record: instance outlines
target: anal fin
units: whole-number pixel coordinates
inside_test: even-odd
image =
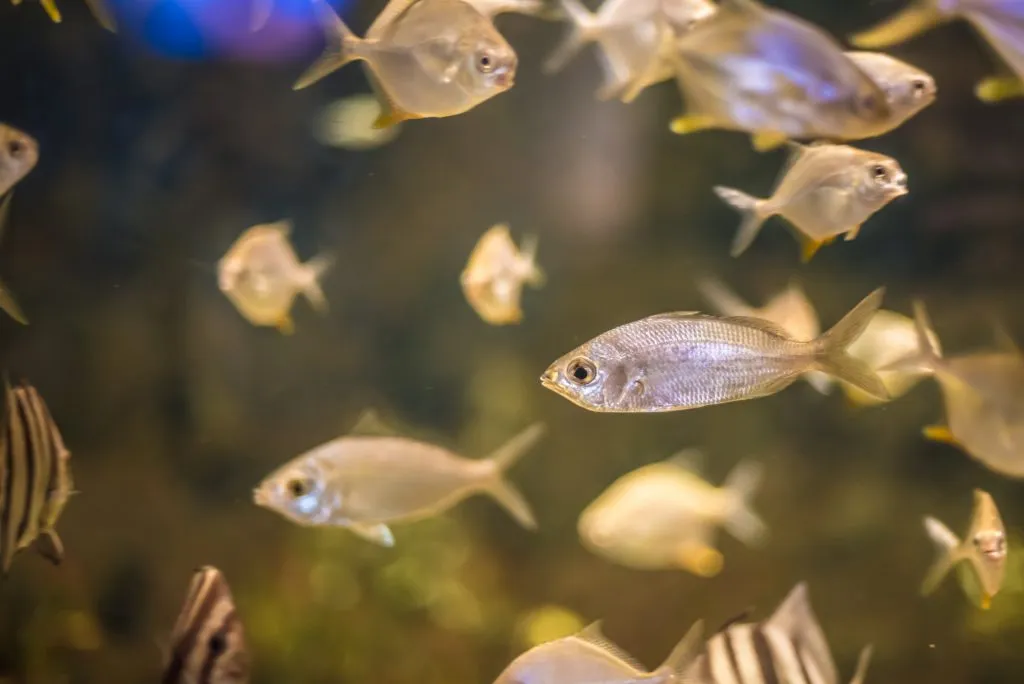
[[[707,116],[697,115],[682,115],[673,119],[670,123],[669,127],[672,132],[679,135],[683,135],[715,127],[716,123],[713,118]]]
[[[293,335],[295,330],[294,326],[294,322],[290,314],[287,312],[281,316],[275,324],[276,329],[284,335]]]
[[[781,133],[769,131],[755,132],[751,137],[751,142],[755,151],[763,153],[774,150],[786,143],[788,139],[787,136]]]
[[[394,546],[395,541],[392,533],[389,527],[382,523],[373,524],[369,523],[350,523],[345,526],[359,536],[378,545],[390,548]]]
[[[948,426],[940,425],[932,425],[923,428],[922,433],[925,438],[931,441],[957,446],[960,443],[950,430]]]
[[[59,565],[63,562],[64,552],[63,545],[58,535],[52,529],[41,532],[35,543],[35,547],[42,556],[55,565]]]
[[[810,261],[822,246],[829,244],[835,241],[836,237],[832,236],[821,240],[817,240],[802,234],[800,239],[801,245],[801,262],[806,264]]]

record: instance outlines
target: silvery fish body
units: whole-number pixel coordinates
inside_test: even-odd
[[[388,524],[422,519],[441,513],[474,494],[487,494],[505,508],[522,526],[532,529],[536,524],[528,504],[519,492],[504,477],[505,471],[539,440],[545,430],[541,424],[534,424],[512,439],[486,459],[465,459],[440,446],[402,437],[383,435],[354,435],[338,438],[300,455],[268,476],[254,492],[254,500],[259,505],[273,510],[299,525],[344,527],[369,540],[384,546],[391,546],[395,543]]]
[[[891,115],[880,87],[844,55],[838,43],[816,27],[787,13],[766,8],[751,0],[724,0],[715,14],[678,38],[674,54],[677,79],[686,101],[687,114],[673,122],[672,129],[679,134],[705,128],[723,128],[797,139],[820,138],[847,140],[874,136],[884,129]]]
[[[886,396],[878,376],[846,354],[845,349],[861,332],[882,302],[883,288],[870,294],[828,332],[813,341],[796,341],[774,324],[757,318],[721,318],[693,312],[659,314],[624,325],[596,337],[553,363],[541,377],[542,384],[585,409],[603,412],[655,412],[681,410],[767,396],[786,388],[806,371],[819,370],[854,383],[875,395]]]
[[[937,88],[934,79],[930,74],[914,66],[881,52],[859,51],[848,51],[843,53],[849,58],[883,90],[891,113],[889,123],[879,134],[894,130],[936,100]]]

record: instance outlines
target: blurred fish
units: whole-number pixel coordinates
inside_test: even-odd
[[[20,306],[17,302],[13,294],[3,281],[0,279],[0,308],[6,312],[15,320],[23,325],[27,325],[28,321]],[[0,201],[0,239],[5,229],[11,201],[13,194],[9,194]]]
[[[338,100],[326,106],[319,116],[315,130],[318,140],[323,144],[353,150],[364,150],[382,146],[394,139],[402,126],[396,125],[386,128],[375,128],[373,124],[381,114],[382,110],[379,100],[373,94],[358,94]]]
[[[362,60],[367,62],[372,84],[380,96],[385,110],[374,125],[386,127],[407,119],[453,116],[467,111],[513,86],[517,63],[517,54],[494,27],[491,19],[463,0],[391,0],[370,27],[365,38],[361,39],[354,35],[324,0],[312,0],[327,34],[328,46],[324,54],[295,84],[295,89],[302,89],[316,82],[351,61]]]
[[[357,434],[359,426],[351,434],[331,441],[302,454],[269,475],[254,492],[255,504],[275,511],[295,523],[306,526],[341,526],[372,542],[389,547],[395,545],[389,523],[418,520],[442,513],[473,494],[487,494],[504,507],[519,524],[532,530],[537,526],[529,506],[520,493],[504,477],[507,470],[539,440],[545,430],[542,424],[534,424],[510,440],[485,460],[465,459],[442,447],[398,436]]]
[[[775,215],[781,216],[792,224],[802,245],[802,261],[808,262],[823,244],[828,244],[844,233],[846,240],[853,240],[858,234],[862,223],[892,200],[907,193],[907,177],[897,161],[884,155],[843,145],[817,143],[807,146],[791,143],[791,157],[781,172],[772,196],[766,199],[757,198],[732,188],[717,186],[713,189],[719,197],[743,214],[743,221],[734,239],[730,254],[735,257],[743,253],[753,242],[765,221]]]
[[[700,647],[702,629],[701,622],[691,628],[659,668],[650,672],[616,645],[606,639],[600,630],[600,622],[595,622],[575,635],[554,640],[537,646],[519,656],[499,675],[494,684],[632,684],[641,682],[652,684],[673,684],[678,681],[682,670],[692,662]]]
[[[216,567],[206,566],[196,570],[191,581],[186,600],[172,631],[170,652],[160,684],[247,684],[250,679],[250,662],[242,624],[238,616],[230,589],[222,573]]]
[[[545,18],[551,18],[552,12],[546,0],[465,0],[479,12],[484,15],[492,18],[497,15],[507,13],[514,13]]]
[[[768,619],[758,624],[735,623],[727,626],[707,642],[706,649],[687,670],[681,681],[691,684],[764,684],[768,682],[791,684],[839,684],[839,676],[826,639],[810,604],[806,583],[799,583]],[[862,650],[852,684],[861,684],[864,679],[873,649],[869,646]]]
[[[716,127],[755,133],[755,147],[768,150],[786,139],[821,138],[849,140],[874,136],[885,129],[891,115],[882,90],[844,54],[836,42],[817,27],[785,12],[765,8],[753,0],[722,0],[717,12],[678,38],[673,52],[677,81],[686,101],[687,113],[672,121],[671,129],[679,134]]]
[[[243,233],[218,263],[218,280],[220,289],[247,320],[258,326],[273,326],[286,335],[295,330],[290,312],[295,296],[301,291],[317,311],[326,311],[327,303],[319,284],[319,279],[333,263],[333,258],[327,255],[320,255],[306,263],[300,263],[289,240],[292,223],[284,221],[276,223],[254,226]]]
[[[887,127],[878,134],[894,130],[933,102],[937,95],[937,88],[933,77],[925,71],[880,52],[854,51],[846,51],[846,55],[883,90],[891,113]]]
[[[943,357],[938,339],[934,334],[923,303],[916,301],[914,306],[918,353],[889,364],[882,371],[919,372],[933,375],[942,390],[944,399],[947,425],[928,426],[923,431],[926,438],[958,446],[987,467],[1009,477],[1024,478],[1024,355],[1007,341],[1005,350],[967,354],[953,357]]]
[[[721,488],[709,484],[698,475],[695,467],[702,457],[694,450],[686,450],[664,461],[639,468],[618,479],[582,512],[578,522],[579,536],[584,545],[597,554],[625,566],[640,569],[680,568],[703,577],[716,576],[724,563],[722,554],[713,546],[716,529],[724,525],[732,535],[748,545],[760,545],[767,532],[765,525],[752,509],[750,502],[761,482],[762,468],[758,463],[742,462],[734,468]]]
[[[34,543],[41,554],[56,565],[62,562],[63,545],[55,530],[55,526],[70,495],[73,487],[69,464],[70,454],[45,403],[34,387],[25,384],[12,388],[5,375],[0,431],[0,561],[4,574],[8,572],[15,554]]]
[[[0,122],[0,196],[4,196],[35,167],[38,161],[38,145],[34,138],[23,132]]]
[[[995,502],[989,494],[979,489],[975,489],[971,523],[963,542],[942,523],[933,517],[924,517],[924,526],[929,537],[936,545],[938,556],[926,576],[921,589],[923,595],[929,595],[938,587],[952,568],[957,567],[961,585],[968,596],[977,606],[985,610],[991,608],[991,601],[1002,587],[1006,566],[1007,546],[1005,529]]]
[[[819,370],[852,383],[874,395],[885,397],[885,387],[867,366],[847,354],[846,349],[862,332],[881,303],[885,288],[879,288],[865,298],[831,329],[812,341],[796,341],[777,325],[761,319],[739,317],[721,318],[690,311],[659,314],[629,323],[602,334],[555,361],[540,378],[544,386],[585,409],[600,412],[655,412],[680,410],[768,396],[786,388],[808,370]]]
[[[116,26],[112,16],[104,3],[104,0],[84,0],[101,25],[105,28],[111,31],[116,31]],[[55,0],[39,0],[40,4],[53,22],[59,23],[63,20],[60,12],[56,5]],[[22,0],[12,0],[13,5],[17,6],[21,4]]]
[[[985,102],[996,102],[1007,98],[1024,96],[1024,4],[1019,0],[914,0],[906,8],[878,26],[850,37],[851,42],[859,47],[871,49],[893,45],[904,41],[939,24],[961,18],[972,24],[1012,72],[1013,76],[995,76],[984,79],[976,87],[976,95]]]
[[[746,317],[762,319],[774,323],[787,332],[794,340],[809,341],[818,337],[820,333],[820,325],[817,314],[802,288],[795,280],[791,281],[788,287],[771,298],[760,308],[752,307],[742,300],[717,279],[711,278],[701,278],[697,284],[700,291],[717,314],[730,317]],[[831,392],[831,379],[819,371],[812,371],[803,375],[803,379],[823,395]],[[847,351],[852,355],[853,344]]]
[[[498,224],[489,229],[478,241],[460,277],[460,283],[467,301],[483,320],[492,325],[517,324],[523,319],[520,303],[522,287],[526,282],[534,287],[542,287],[546,278],[536,263],[537,236],[527,236],[523,241],[522,248],[518,250],[513,242],[507,224]]]
[[[848,347],[847,352],[873,369],[887,389],[890,400],[903,395],[922,379],[927,373],[913,370],[901,371],[884,369],[887,365],[920,351],[914,320],[901,314],[886,310],[879,310],[861,335]],[[873,405],[884,403],[883,399],[874,397],[847,383],[840,383],[848,399],[856,405]],[[930,340],[938,344],[934,334],[929,332]]]

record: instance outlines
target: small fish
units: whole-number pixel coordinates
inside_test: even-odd
[[[883,370],[886,366],[908,356],[920,352],[914,320],[901,314],[886,310],[879,310],[861,335],[848,347],[847,352],[873,369],[887,389],[890,400],[903,395],[928,374],[913,370]],[[842,389],[852,404],[864,406],[885,403],[882,399],[874,397],[847,383],[840,383]],[[937,344],[934,333],[930,332],[930,339]]]
[[[286,335],[295,330],[290,312],[294,298],[301,291],[314,308],[322,312],[327,310],[327,303],[318,281],[334,261],[331,256],[321,255],[304,264],[299,262],[289,239],[292,227],[290,221],[254,226],[240,236],[218,263],[218,281],[220,289],[247,320],[258,326],[273,326]]]
[[[1005,63],[1013,75],[988,77],[977,84],[975,93],[984,102],[996,102],[1007,98],[1024,96],[1024,4],[1017,0],[914,0],[905,9],[873,28],[850,37],[851,42],[858,47],[872,49],[901,43],[939,24],[962,18],[972,24]]]
[[[55,530],[55,526],[72,491],[73,485],[69,466],[70,454],[45,403],[34,387],[24,384],[12,388],[5,377],[0,432],[0,565],[6,575],[17,552],[35,543],[38,551],[55,565],[63,560],[63,545]]]
[[[680,681],[680,674],[694,659],[700,647],[702,624],[698,623],[688,631],[659,668],[650,672],[601,633],[600,622],[595,622],[574,635],[543,643],[520,655],[499,675],[493,684],[632,684],[642,682],[646,684],[674,684]]]
[[[318,119],[314,132],[322,144],[353,150],[365,150],[382,146],[394,140],[402,126],[397,125],[382,129],[372,126],[382,113],[379,99],[371,94],[358,94],[335,101],[324,108]]]
[[[306,88],[349,62],[360,60],[367,62],[372,84],[381,97],[384,111],[374,125],[383,128],[408,119],[452,116],[465,112],[513,86],[517,65],[517,54],[494,27],[491,19],[463,0],[391,0],[362,39],[354,35],[324,0],[314,0],[314,6],[327,34],[328,46],[324,54],[295,84],[294,89]]]
[[[38,159],[38,144],[35,139],[23,132],[0,122],[0,197],[5,195],[36,166]]]
[[[808,262],[823,244],[828,244],[843,234],[848,241],[857,237],[862,223],[894,199],[907,194],[907,177],[897,161],[884,155],[847,146],[818,143],[807,146],[790,143],[792,151],[788,162],[780,174],[771,198],[760,199],[732,188],[717,186],[713,189],[720,198],[740,212],[744,218],[733,242],[730,253],[735,257],[743,253],[753,242],[765,221],[772,216],[782,216],[795,228],[802,245],[802,261]]]
[[[584,545],[597,554],[628,567],[643,569],[681,568],[699,576],[710,577],[719,574],[724,562],[723,555],[712,545],[717,528],[724,525],[735,537],[748,545],[759,545],[767,533],[766,526],[752,509],[750,501],[760,484],[762,473],[761,465],[743,461],[732,470],[722,487],[716,487],[703,480],[695,470],[701,458],[699,452],[686,450],[662,462],[644,466],[618,479],[582,512],[578,522],[578,533]]]
[[[848,57],[883,90],[891,115],[888,126],[878,134],[894,130],[936,100],[937,88],[933,77],[923,70],[883,53],[863,51],[848,51],[843,53]]]
[[[545,276],[535,262],[537,246],[537,236],[527,236],[523,241],[522,248],[518,250],[511,238],[508,225],[498,224],[489,229],[477,242],[460,277],[460,283],[467,301],[483,320],[492,325],[518,324],[523,318],[520,303],[522,287],[525,282],[536,288],[544,284]]]
[[[184,604],[172,631],[170,652],[160,684],[247,684],[250,679],[250,660],[246,644],[243,626],[238,616],[230,589],[222,573],[216,567],[206,566],[195,570]]]
[[[924,517],[924,526],[929,537],[936,546],[938,556],[926,576],[921,589],[923,595],[928,596],[938,587],[953,567],[958,567],[960,583],[968,597],[980,608],[986,610],[990,608],[992,600],[1002,587],[1006,568],[1007,546],[1005,529],[995,502],[989,494],[979,489],[975,489],[972,516],[969,528],[963,542],[941,522],[932,517]]]
[[[542,385],[585,409],[598,412],[656,412],[680,410],[768,396],[786,388],[805,372],[816,369],[852,383],[875,396],[886,397],[884,385],[870,369],[847,354],[846,349],[861,333],[883,300],[884,288],[879,288],[866,297],[832,328],[812,341],[796,341],[777,325],[761,319],[738,317],[722,318],[691,311],[660,314],[629,323],[602,334],[553,362],[541,377]]]
[[[838,684],[839,676],[826,639],[810,603],[806,583],[799,583],[766,621],[756,624],[732,622],[706,642],[706,649],[687,670],[681,681],[691,684],[763,684],[770,682],[789,684]],[[873,649],[869,646],[862,649],[852,684],[861,684],[864,680]]]
[[[763,319],[776,324],[788,333],[794,340],[809,341],[818,337],[820,333],[820,325],[816,311],[801,287],[795,280],[790,282],[789,287],[770,298],[760,309],[750,306],[718,280],[711,278],[704,278],[698,281],[698,288],[717,314],[732,317],[738,316]],[[831,379],[826,375],[818,371],[811,371],[802,377],[821,394],[829,394],[831,389]],[[847,351],[852,355],[853,345]]]
[[[716,13],[678,38],[673,53],[677,80],[685,100],[688,112],[672,121],[671,130],[679,135],[714,127],[755,133],[755,147],[760,150],[772,148],[787,139],[821,138],[846,140],[870,137],[883,130],[891,115],[882,90],[844,54],[835,40],[813,25],[787,13],[763,7],[754,0],[722,0]]]
[[[90,9],[101,25],[112,32],[116,31],[116,25],[111,14],[105,5],[103,0],[85,0]],[[63,20],[61,14],[56,4],[55,0],[39,0],[40,4],[54,23],[59,23]],[[12,0],[12,4],[16,6],[20,5],[23,0]]]
[[[1024,478],[1024,355],[1009,341],[1005,342],[1006,349],[944,357],[922,301],[915,301],[914,306],[918,352],[883,367],[883,371],[917,372],[932,375],[941,387],[945,405],[946,425],[931,425],[922,430],[927,439],[957,446],[991,470],[1013,478]]]
[[[482,461],[465,459],[442,447],[398,436],[358,434],[360,425],[349,435],[338,438],[302,454],[269,475],[254,492],[255,504],[275,511],[295,523],[306,526],[341,526],[381,546],[394,546],[394,539],[388,524],[426,518],[443,512],[472,495],[487,494],[507,510],[519,524],[528,529],[537,527],[527,501],[504,477],[506,471],[540,439],[544,431],[543,424],[533,424]]]

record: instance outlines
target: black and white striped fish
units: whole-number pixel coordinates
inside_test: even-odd
[[[793,589],[771,617],[758,624],[731,622],[708,641],[705,650],[688,669],[681,680],[687,684],[838,684],[838,673],[827,642],[810,604],[806,584],[801,582]],[[861,653],[856,673],[850,684],[862,684],[872,652],[869,645]]]
[[[161,684],[248,684],[250,675],[250,665],[242,624],[237,615],[230,589],[222,573],[216,567],[206,566],[195,571],[185,602],[172,631],[169,658],[163,673]]]
[[[24,384],[12,388],[4,376],[2,404],[0,411],[0,565],[6,575],[16,553],[38,540],[37,547],[42,554],[57,565],[63,559],[63,546],[54,527],[71,492],[72,483],[69,464],[70,454],[45,403],[34,387]]]

